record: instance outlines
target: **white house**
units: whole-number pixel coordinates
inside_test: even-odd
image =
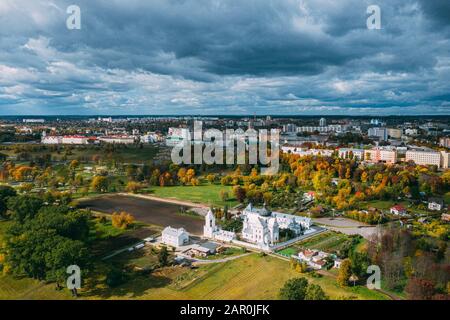
[[[442,199],[438,198],[430,198],[428,204],[428,209],[434,211],[440,211],[443,209],[444,205],[444,203]]]
[[[41,139],[41,143],[44,144],[61,144],[62,142],[62,136],[47,136],[43,134]]]
[[[303,200],[309,202],[309,201],[313,201],[315,198],[315,192],[311,191],[304,193],[303,196]]]
[[[63,136],[62,139],[61,143],[64,144],[74,144],[79,145],[84,144],[88,144],[88,138],[84,136],[78,135],[70,135],[66,136]]]
[[[162,235],[162,243],[175,247],[177,247],[188,244],[189,240],[189,235],[184,228],[180,228],[178,229],[168,226],[163,230]]]
[[[342,263],[342,259],[336,258],[334,261],[334,265],[333,267],[338,269],[340,268]]]
[[[298,254],[298,258],[299,260],[304,262],[309,266],[315,269],[319,270],[323,268],[326,264],[327,263],[325,259],[329,256],[329,254],[325,252],[315,250],[311,250],[305,249],[307,250],[300,251]]]
[[[405,215],[407,212],[405,208],[401,205],[397,204],[399,205],[396,205],[390,208],[390,212],[391,214],[400,215]]]
[[[98,138],[98,141],[105,142],[103,143],[120,144],[134,144],[136,140],[136,138],[135,136],[123,135],[113,135],[109,136],[102,136]]]

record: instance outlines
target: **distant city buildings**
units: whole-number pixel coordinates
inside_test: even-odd
[[[389,164],[395,164],[397,161],[397,151],[395,150],[386,149],[382,148],[372,148],[374,149],[364,150],[364,159],[366,162],[373,163],[377,163],[381,162]]]
[[[373,127],[368,130],[368,136],[373,138],[377,138],[382,141],[386,141],[388,138],[388,132],[387,128],[381,127]]]
[[[290,153],[302,156],[331,156],[334,152],[334,150],[330,149],[311,149],[292,146],[286,145],[288,146],[283,146],[282,145],[281,150],[286,153]]]
[[[387,134],[389,138],[396,139],[401,139],[403,133],[401,129],[392,128],[388,128],[387,130]]]
[[[441,156],[442,156],[440,152],[428,151],[423,151],[410,150],[406,152],[405,162],[412,161],[418,165],[435,165],[440,168],[441,166]]]
[[[325,118],[321,118],[319,121],[319,126],[324,127],[326,126],[326,122],[327,123]]]
[[[440,138],[439,143],[439,145],[446,148],[450,148],[450,138],[448,137],[442,137],[444,138]]]
[[[45,119],[36,119],[32,118],[30,119],[23,119],[23,123],[44,123],[45,121]]]
[[[340,148],[338,151],[339,157],[343,159],[347,159],[349,158],[361,160],[364,160],[364,150],[362,149],[344,148]]]
[[[168,134],[166,138],[166,145],[170,147],[173,147],[186,140],[191,140],[192,138],[192,134],[189,129],[190,128],[176,128],[172,127],[168,129]]]
[[[136,137],[127,135],[116,135],[95,137],[95,136],[90,137],[86,136],[78,135],[66,135],[62,136],[54,135],[47,135],[44,131],[41,138],[41,144],[56,145],[60,144],[65,145],[83,145],[97,143],[101,142],[105,143],[126,144],[134,144],[136,141]]]
[[[418,134],[418,130],[414,128],[408,128],[404,130],[404,134],[407,136],[417,136]]]
[[[101,136],[97,138],[98,141],[106,143],[119,144],[133,144],[136,142],[136,138],[135,136],[123,135],[112,135],[110,136]]]

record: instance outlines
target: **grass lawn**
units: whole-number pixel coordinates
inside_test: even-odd
[[[372,201],[362,202],[361,205],[361,207],[367,208],[372,207],[382,210],[388,210],[393,206],[398,203],[390,200],[383,201],[381,200],[374,200]],[[400,201],[399,204],[401,204],[406,208],[408,207],[409,203],[410,202],[404,201]]]
[[[45,300],[49,299],[54,300],[71,299],[71,295],[68,290],[61,290],[59,291],[55,290],[55,284],[46,284],[43,282],[27,278],[19,279],[15,279],[11,276],[0,276],[0,300],[13,299],[24,299]]]
[[[183,200],[192,202],[218,206],[223,206],[226,204],[231,208],[239,203],[233,198],[232,188],[231,186],[213,185],[205,184],[198,186],[177,186],[155,187],[150,187],[149,190],[150,194],[158,197],[167,198],[171,198],[179,200]],[[227,191],[231,199],[225,202],[220,197],[220,191],[222,190]]]
[[[96,295],[89,296],[89,292],[85,297],[95,299],[101,298],[118,299],[249,299],[277,299],[279,290],[287,279],[294,277],[306,277],[312,283],[319,284],[332,299],[382,299],[387,298],[382,294],[369,290],[365,287],[345,288],[339,287],[334,279],[328,277],[314,278],[309,275],[300,274],[290,268],[289,262],[270,256],[261,257],[255,253],[241,258],[223,263],[204,265],[194,270],[177,267],[166,268],[147,276],[139,276],[118,288],[101,291],[96,290]]]
[[[285,248],[279,251],[278,252],[278,253],[283,255],[287,257],[291,257],[289,256],[294,255],[298,253],[298,250],[292,247],[287,247],[289,248]]]

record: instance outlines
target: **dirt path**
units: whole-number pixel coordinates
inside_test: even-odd
[[[251,252],[247,253],[235,256],[219,259],[213,259],[209,260],[193,258],[189,258],[189,259],[194,260],[194,264],[197,265],[203,264],[222,263],[240,258],[247,256],[253,253],[254,252]]]

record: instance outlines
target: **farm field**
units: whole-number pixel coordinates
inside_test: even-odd
[[[312,237],[300,242],[298,242],[289,247],[288,247],[277,252],[288,257],[299,252],[303,248],[319,250],[327,252],[331,252],[338,251],[340,248],[351,240],[348,236],[344,234],[331,231],[328,231]]]
[[[126,211],[134,216],[136,220],[142,222],[163,227],[170,226],[178,228],[182,227],[192,234],[201,234],[203,229],[203,220],[187,215],[182,215],[178,214],[180,206],[175,204],[159,201],[128,196],[116,195],[107,195],[95,198],[88,199],[79,201],[80,207],[87,208],[97,211],[110,214],[114,212]]]
[[[227,205],[231,208],[239,203],[233,198],[232,187],[230,186],[204,184],[197,186],[177,186],[155,187],[150,187],[149,192],[150,194],[158,197],[182,200],[210,205],[222,206]],[[220,197],[220,193],[222,190],[227,191],[231,199],[227,201],[223,201]]]
[[[386,298],[383,294],[369,290],[365,287],[345,288],[339,287],[333,278],[328,277],[314,278],[309,275],[300,274],[290,268],[289,262],[275,257],[253,254],[223,263],[214,263],[202,265],[195,269],[176,267],[169,267],[158,270],[148,275],[135,275],[126,283],[113,289],[107,287],[103,284],[97,284],[81,290],[79,299],[239,299],[277,299],[279,290],[286,280],[293,277],[307,277],[309,281],[320,285],[332,299],[381,299]],[[10,276],[0,276],[0,299],[72,299],[70,293],[66,290],[56,291],[54,284],[48,284],[30,279],[15,279]],[[145,267],[154,262],[155,256],[138,253],[120,255],[113,259],[124,264]],[[4,227],[5,223],[0,221],[0,228]],[[261,283],[265,284],[262,288]]]
[[[350,298],[359,299],[386,299],[383,294],[369,290],[364,287],[342,288],[337,285],[334,279],[328,277],[314,278],[308,275],[302,275],[289,268],[289,262],[274,257],[266,256],[262,257],[257,254],[254,254],[223,263],[203,265],[193,270],[177,267],[167,268],[147,276],[140,276],[121,286],[112,290],[108,289],[103,292],[96,291],[96,295],[85,294],[87,299],[195,299],[234,299],[238,300],[247,299],[277,299],[279,290],[286,280],[293,277],[307,277],[310,282],[320,285],[332,299]]]
[[[0,275],[0,300],[13,299],[21,299],[26,300],[30,299],[39,300],[62,300],[71,299],[71,295],[68,290],[55,291],[55,284],[46,284],[42,282],[28,278],[16,279],[11,276],[4,276]]]

